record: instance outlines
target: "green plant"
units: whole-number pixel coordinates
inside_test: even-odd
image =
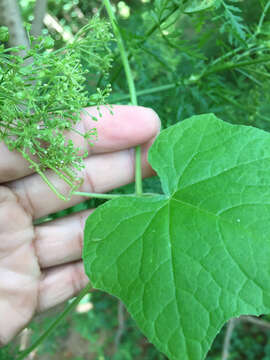
[[[211,114],[194,116],[163,131],[156,140],[150,152],[149,161],[160,177],[164,194],[143,194],[140,170],[140,148],[136,152],[136,193],[129,196],[101,194],[95,196],[112,200],[99,207],[88,219],[85,231],[84,264],[93,286],[113,294],[122,299],[141,329],[158,348],[171,359],[203,359],[221,326],[229,319],[240,315],[269,313],[269,226],[269,134],[256,128],[227,124]],[[143,36],[134,37],[118,25],[109,0],[104,0],[118,44],[119,54],[115,54],[116,65],[110,79],[120,92],[115,99],[131,99],[131,104],[137,104],[137,95],[151,96],[156,93],[170,90],[186,92],[177,108],[168,106],[160,105],[164,117],[175,111],[178,121],[195,113],[214,112],[233,123],[243,123],[269,129],[269,108],[263,96],[269,99],[269,82],[263,80],[268,79],[269,55],[269,22],[266,18],[270,2],[260,1],[262,10],[257,24],[250,28],[243,20],[238,1],[172,1],[160,0],[155,2],[154,15],[146,12],[142,16],[147,25],[151,15],[153,24]],[[194,26],[201,33],[197,43],[183,39],[183,30],[178,27],[179,20],[185,21],[189,30]],[[220,24],[219,49],[209,47],[215,24]],[[124,94],[126,88],[119,75],[122,70],[117,64],[120,54],[128,82],[129,95]],[[143,88],[144,82],[150,83],[148,76],[158,79],[154,88]],[[150,55],[154,62],[146,65],[142,53]],[[135,92],[134,77],[143,90]],[[128,44],[129,53],[125,50],[124,41]],[[170,55],[181,54],[176,60]],[[35,111],[30,106],[29,117]],[[72,187],[72,193],[82,194]],[[155,44],[158,38],[159,54]],[[28,107],[22,103],[23,111]],[[166,69],[161,71],[160,63]]]
[[[44,170],[48,168],[52,170],[68,184],[72,191],[81,185],[81,180],[78,174],[84,166],[83,157],[79,155],[79,149],[74,147],[72,141],[65,138],[64,131],[80,132],[74,127],[80,119],[81,108],[90,105],[99,105],[104,103],[110,91],[109,85],[103,90],[99,89],[89,97],[84,85],[87,72],[91,71],[108,72],[111,61],[111,55],[108,44],[111,40],[111,35],[108,29],[108,24],[95,16],[91,22],[81,29],[77,34],[73,42],[58,50],[53,50],[54,40],[49,36],[36,39],[29,35],[31,47],[23,58],[19,52],[22,48],[11,48],[5,49],[4,45],[0,45],[0,60],[1,64],[0,73],[0,140],[4,141],[9,150],[17,149],[29,163],[59,197],[65,199],[46,176]],[[92,145],[98,136],[94,127],[88,132],[81,135]],[[1,40],[8,41],[7,30],[2,26],[1,35]],[[88,61],[88,71],[84,70],[81,63],[82,57]]]

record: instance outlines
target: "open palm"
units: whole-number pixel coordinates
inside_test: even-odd
[[[69,202],[64,202],[55,195],[42,180],[39,175],[33,172],[19,154],[9,152],[3,143],[0,143],[0,327],[0,345],[7,344],[20,330],[26,326],[36,312],[41,312],[53,307],[78,293],[86,284],[88,280],[84,272],[81,256],[84,224],[91,211],[86,211],[75,214],[37,226],[33,226],[33,220],[79,203],[84,199],[78,196],[73,196]],[[82,119],[78,126],[83,133],[95,126],[98,128],[99,140],[91,150],[91,155],[85,161],[84,182],[79,191],[96,192],[105,192],[133,181],[134,177],[134,146],[142,143],[142,164],[143,176],[150,176],[154,174],[147,161],[147,152],[159,130],[159,120],[157,116],[152,110],[141,107],[127,106],[114,106],[112,116],[106,108],[101,109],[103,116],[94,126],[91,117],[83,114]],[[48,175],[62,193],[68,193],[68,187],[60,180],[48,171]],[[72,134],[71,138],[76,145],[83,146],[83,139],[78,135]],[[97,108],[89,108],[87,112],[97,116]]]

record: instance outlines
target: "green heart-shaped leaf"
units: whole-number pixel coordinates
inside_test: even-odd
[[[204,358],[217,333],[228,319],[244,314],[259,315],[270,311],[270,134],[251,127],[231,125],[220,120],[211,114],[193,117],[162,132],[156,140],[150,151],[149,160],[161,178],[164,195],[121,198],[106,203],[100,207],[88,218],[85,230],[84,261],[86,271],[94,286],[121,298],[145,335],[164,353],[172,360],[199,360]]]

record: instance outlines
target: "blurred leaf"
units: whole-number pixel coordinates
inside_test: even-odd
[[[199,12],[207,10],[213,7],[217,2],[217,0],[189,0],[185,6],[184,8],[184,12],[188,14],[190,14]]]

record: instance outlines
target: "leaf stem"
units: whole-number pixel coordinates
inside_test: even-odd
[[[106,199],[108,200],[121,197],[124,194],[107,194],[95,193],[91,193],[75,191],[75,192],[72,193],[72,195],[76,195],[81,196],[94,198],[101,199]]]
[[[66,308],[51,324],[48,328],[32,345],[22,352],[17,355],[19,356],[15,359],[20,360],[24,359],[36,348],[37,348],[40,343],[51,334],[51,333],[59,324],[67,314],[71,312],[71,311],[81,300],[91,289],[92,287],[91,283],[89,282],[84,289],[82,289],[78,296],[69,304]]]
[[[81,196],[94,198],[101,199],[105,199],[109,200],[121,197],[133,196],[138,195],[133,193],[131,194],[109,194],[95,193],[91,193],[75,191],[71,193],[73,194],[71,195],[76,195]],[[142,193],[141,196],[154,196],[159,195],[161,194],[155,193]]]
[[[132,105],[138,105],[135,86],[132,74],[124,44],[117,22],[116,18],[113,12],[111,4],[109,0],[104,0],[104,4],[106,8],[117,42],[125,72],[127,80]],[[135,150],[135,183],[136,195],[140,195],[143,193],[142,184],[141,156],[141,147],[137,146]]]

